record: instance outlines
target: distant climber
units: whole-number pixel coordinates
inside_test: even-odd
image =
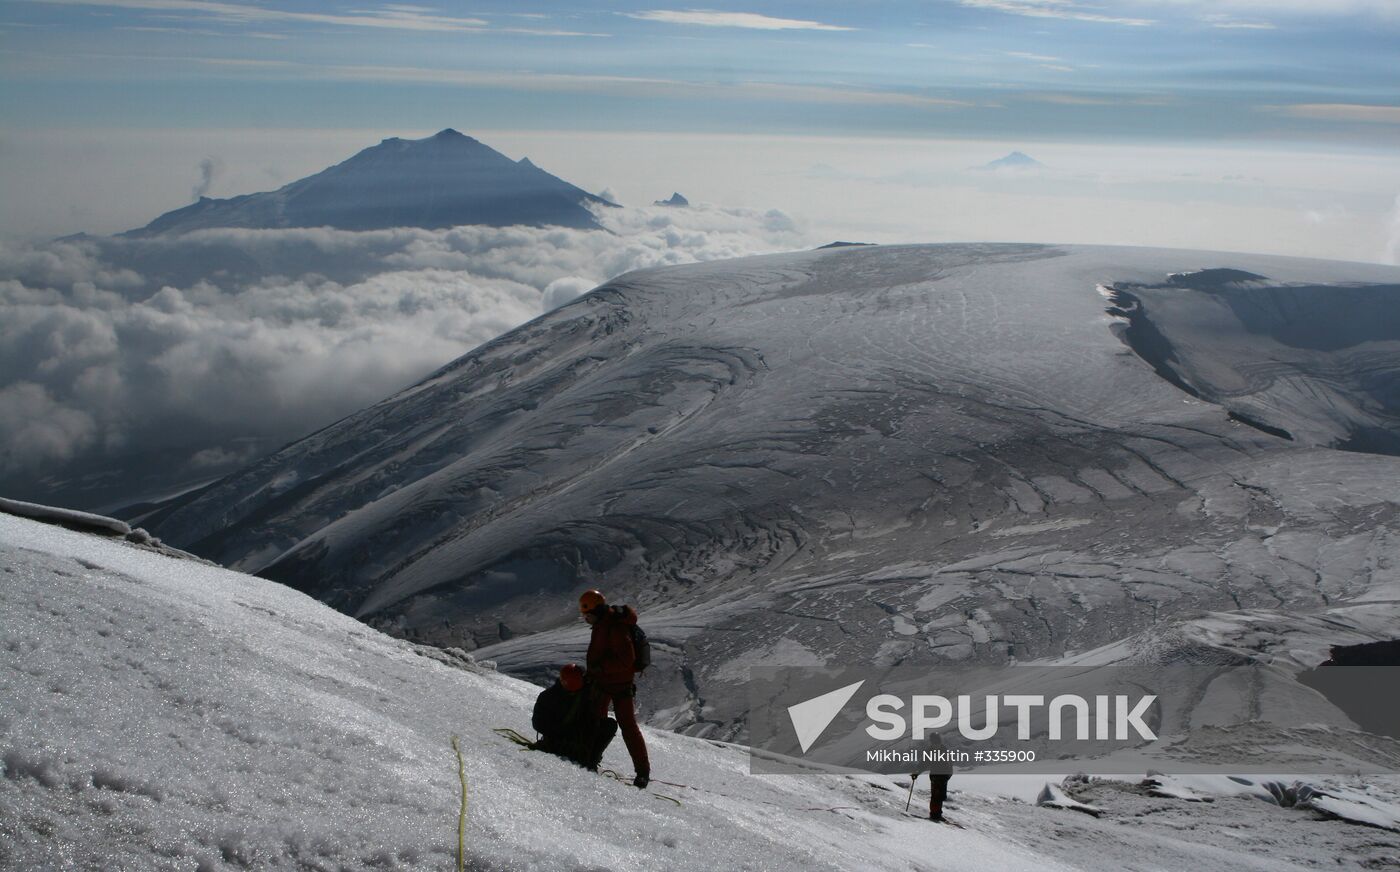
[[[559,755],[591,770],[596,771],[604,751],[618,730],[617,722],[608,717],[598,718],[584,691],[584,669],[572,663],[563,667],[556,682],[538,695],[533,711],[532,725],[541,738],[530,747]]]
[[[931,733],[927,741],[925,759],[929,760],[927,771],[930,777],[930,789],[929,820],[943,823],[943,805],[947,797],[948,785],[953,773],[953,766],[951,760],[951,753],[938,733]],[[917,781],[919,772],[912,774],[912,780]]]
[[[602,593],[594,588],[581,594],[579,603],[580,615],[593,629],[587,653],[586,689],[596,718],[606,718],[611,704],[635,770],[634,785],[643,789],[650,783],[650,769],[647,748],[636,718],[634,699],[636,694],[635,674],[648,666],[649,656],[645,638],[637,626],[637,613],[629,606],[608,606]]]

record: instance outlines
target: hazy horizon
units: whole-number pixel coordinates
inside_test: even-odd
[[[719,206],[782,210],[817,234],[917,242],[985,240],[1165,245],[1393,262],[1400,246],[1400,86],[1393,69],[1400,52],[1400,10],[1385,0],[1113,0],[953,0],[846,5],[811,1],[675,8],[632,2],[587,9],[552,0],[517,8],[337,5],[326,0],[286,0],[268,5],[198,0],[18,0],[0,18],[0,77],[7,85],[0,107],[0,236],[15,242],[131,229],[202,194],[220,197],[271,189],[331,165],[384,138],[422,136],[451,126],[592,191],[609,191],[634,206],[675,192]],[[1047,164],[1040,174],[969,175],[967,169],[1022,150]]]
[[[1400,157],[1364,146],[1329,149],[1321,145],[1093,143],[1015,139],[933,139],[910,137],[844,137],[472,129],[454,118],[436,128],[397,130],[6,131],[0,195],[13,205],[0,220],[0,234],[12,242],[35,242],[76,233],[109,234],[135,228],[202,195],[225,197],[273,189],[337,163],[391,135],[414,139],[451,125],[516,159],[525,156],[562,178],[630,206],[645,206],[678,190],[693,201],[728,207],[782,210],[817,238],[855,238],[871,242],[1012,241],[1196,248],[1394,263],[1400,250]],[[1041,169],[989,171],[980,168],[1016,149],[1044,163]]]

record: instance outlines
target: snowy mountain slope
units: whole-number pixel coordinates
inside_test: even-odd
[[[1183,389],[1230,409],[1236,416],[1301,442],[1400,455],[1400,285],[1322,286],[1304,284],[1276,286],[1263,277],[1231,270],[1213,270],[1169,277],[1163,284],[1116,286],[1109,293],[1128,323],[1125,330],[1131,344]]]
[[[579,637],[572,599],[589,584],[637,605],[661,655],[642,701],[653,723],[721,738],[742,734],[745,667],[758,661],[828,665],[1049,660],[1102,647],[1232,647],[1267,654],[1294,671],[1326,660],[1330,646],[1400,636],[1400,572],[1392,561],[1400,520],[1395,487],[1400,459],[1322,447],[1350,425],[1326,416],[1345,399],[1376,422],[1395,412],[1382,387],[1388,338],[1331,331],[1341,344],[1277,360],[1258,397],[1235,388],[1230,403],[1274,403],[1279,382],[1328,400],[1287,405],[1292,441],[1232,418],[1227,409],[1186,393],[1118,339],[1124,314],[1099,289],[1157,287],[1170,275],[1207,268],[1245,270],[1280,288],[1347,283],[1383,302],[1400,277],[1396,268],[1217,253],[1105,248],[955,245],[835,249],[631,273],[468,354],[418,385],[327,428],[141,522],[168,541],[238,568],[288,582],[349,613],[417,640],[479,648],[516,674],[538,675]],[[1178,363],[1209,373],[1275,351],[1280,339],[1226,306],[1212,307],[1213,320],[1163,318]],[[1319,307],[1308,315],[1319,332],[1348,312]]]
[[[879,778],[750,776],[742,748],[649,730],[657,779],[647,793],[539,753],[523,752],[490,732],[495,726],[526,730],[535,688],[458,658],[390,638],[278,584],[83,533],[0,514],[0,691],[0,869],[452,869],[459,790],[449,736],[461,735],[468,791],[468,869],[977,870],[1152,869],[1261,870],[1374,867],[1393,855],[1393,840],[1385,831],[1341,823],[1307,807],[1280,808],[1236,784],[1156,780],[1155,792],[1117,781],[1082,787],[1106,813],[1100,820],[983,794],[987,782],[965,775],[954,781],[953,813],[967,830],[901,817],[908,782]],[[1393,778],[1359,789],[1332,787],[1331,803],[1385,816],[1400,792]],[[624,769],[626,753],[614,746],[604,765]]]
[[[607,202],[541,170],[527,159],[516,162],[474,139],[449,128],[423,140],[387,139],[339,164],[273,191],[222,199],[200,198],[196,203],[161,215],[145,227],[128,233],[128,237],[185,233],[195,230],[220,227],[258,228],[319,227],[359,230],[411,227],[432,229],[471,224],[557,226],[596,229],[600,227],[583,204]]]

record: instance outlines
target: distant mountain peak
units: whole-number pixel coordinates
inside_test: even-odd
[[[346,230],[367,230],[403,227],[434,229],[463,225],[512,226],[560,226],[598,230],[599,226],[586,205],[604,205],[606,201],[546,172],[526,158],[516,161],[451,127],[423,139],[387,138],[332,167],[272,191],[221,199],[204,198],[183,208],[161,215],[145,227],[125,235],[146,236],[221,227],[268,229],[292,227],[329,227]]]
[[[689,206],[689,201],[683,195],[678,192],[674,192],[668,200],[660,200],[654,201],[654,205],[659,206],[686,207]]]
[[[973,169],[986,170],[1023,170],[1044,169],[1045,165],[1032,157],[1020,151],[1013,151],[1003,157]]]

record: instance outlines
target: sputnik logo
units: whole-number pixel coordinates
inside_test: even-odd
[[[863,680],[788,707],[788,713],[800,745],[802,753],[806,753],[865,682]]]

